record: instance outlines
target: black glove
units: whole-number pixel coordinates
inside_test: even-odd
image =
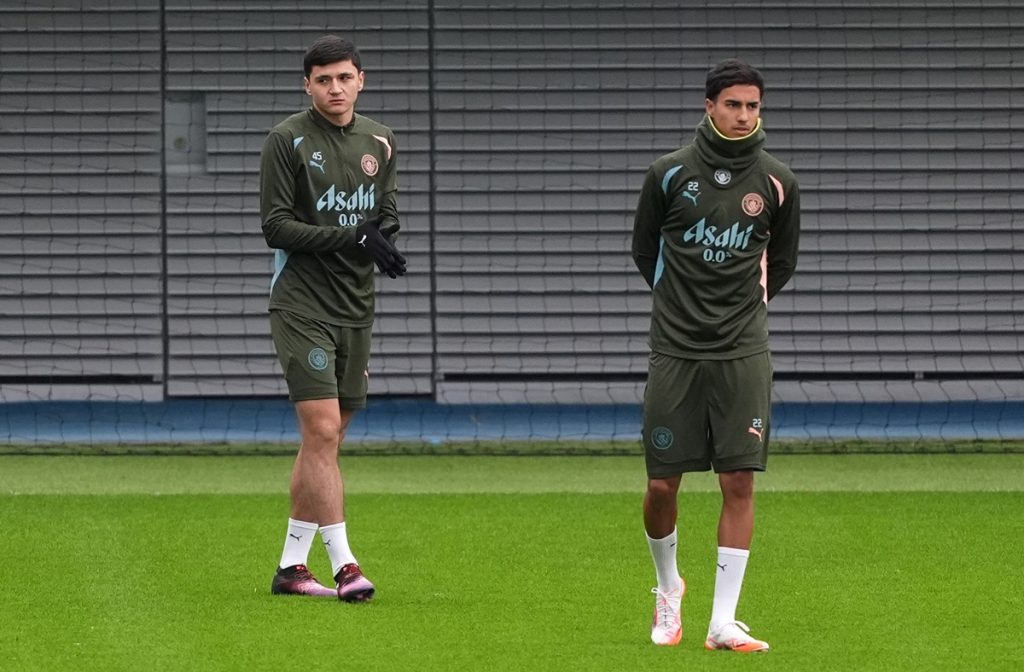
[[[381,217],[381,223],[379,227],[380,233],[391,242],[393,236],[397,235],[400,229],[400,223],[394,219],[385,219]]]
[[[406,260],[380,231],[381,217],[365,220],[356,227],[355,236],[356,243],[368,253],[381,272],[392,278],[404,275],[406,271]]]

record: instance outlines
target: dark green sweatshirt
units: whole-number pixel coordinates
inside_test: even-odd
[[[734,359],[765,352],[769,348],[767,302],[788,282],[796,267],[799,233],[799,189],[793,173],[782,163],[761,149],[766,138],[760,124],[752,134],[735,140],[723,137],[706,116],[697,129],[694,142],[653,162],[646,175],[635,216],[632,247],[633,259],[653,292],[649,345],[653,351],[675,357],[697,359]]]
[[[290,117],[273,128],[266,139],[261,153],[260,202],[262,229],[268,245],[276,250],[269,308],[285,310],[336,325],[359,327],[371,325],[375,314],[373,266],[372,258],[355,241],[355,226],[379,213],[389,220],[398,221],[395,141],[390,129],[358,113],[346,127],[337,127],[312,108]]]

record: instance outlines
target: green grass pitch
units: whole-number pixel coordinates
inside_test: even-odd
[[[1024,670],[1024,455],[801,455],[772,457],[770,471],[759,477],[757,530],[738,616],[773,647],[768,654],[746,655],[702,650],[713,595],[714,529],[720,500],[711,474],[687,476],[680,498],[680,564],[689,588],[684,604],[684,639],[677,648],[658,648],[648,641],[653,573],[641,526],[642,459],[625,457],[343,457],[349,492],[350,541],[368,575],[379,585],[377,599],[365,605],[269,595],[269,584],[285,531],[289,457],[0,457],[0,670],[795,670]],[[318,538],[310,567],[325,580],[330,570]]]

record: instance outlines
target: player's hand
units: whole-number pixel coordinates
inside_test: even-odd
[[[400,230],[400,223],[394,219],[389,219],[385,220],[381,217],[382,223],[378,226],[379,230],[384,237],[390,241]]]
[[[381,232],[380,227],[382,220],[381,216],[365,220],[355,228],[355,242],[367,252],[382,273],[394,279],[406,273],[406,260]]]

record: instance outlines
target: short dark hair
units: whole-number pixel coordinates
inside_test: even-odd
[[[736,85],[757,85],[762,98],[764,94],[764,80],[762,75],[757,69],[738,59],[733,58],[721,61],[710,69],[707,74],[705,92],[706,98],[714,101],[723,89]]]
[[[308,78],[314,66],[321,66],[342,61],[351,61],[358,71],[362,71],[361,62],[358,50],[352,42],[334,35],[324,35],[313,42],[306,51],[303,62],[305,76]]]

